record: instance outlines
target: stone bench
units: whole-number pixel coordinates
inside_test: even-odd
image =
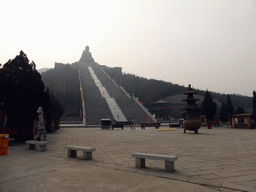
[[[27,143],[25,144],[29,144],[29,150],[33,150],[35,149],[40,152],[46,151],[47,143],[46,141],[39,141],[33,140],[29,140],[25,142]]]
[[[176,161],[178,159],[177,156],[162,155],[154,154],[138,153],[134,153],[133,152],[132,157],[135,157],[135,164],[136,168],[141,168],[145,167],[145,159],[160,160],[164,160],[165,162],[165,171],[168,172],[173,172],[174,170],[174,161]]]
[[[115,128],[119,128],[123,129],[123,126],[125,125],[116,123],[111,125],[112,126],[112,130]]]
[[[95,148],[90,147],[78,146],[67,146],[64,148],[68,149],[68,157],[77,157],[77,151],[83,151],[83,159],[87,160],[88,159],[92,159],[92,152],[95,151]]]
[[[161,122],[146,123],[141,123],[139,120],[138,122],[141,127],[141,129],[145,129],[145,127],[155,127],[155,129],[159,129],[160,125],[161,127]]]
[[[171,123],[170,122],[169,127],[175,127],[180,128],[180,124],[178,123]]]

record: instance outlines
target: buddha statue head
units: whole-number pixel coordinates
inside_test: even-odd
[[[86,46],[85,48],[86,52],[89,52],[89,46]]]

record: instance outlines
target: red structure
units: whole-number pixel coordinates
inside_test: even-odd
[[[0,134],[9,134],[9,137],[14,138],[35,139],[34,138],[36,130],[36,120],[33,121],[22,125],[19,127],[6,127],[6,118],[8,118],[5,112],[4,112],[0,110]]]

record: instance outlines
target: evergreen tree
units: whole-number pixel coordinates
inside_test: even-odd
[[[253,99],[252,106],[253,104],[252,115],[252,119],[254,122],[255,124],[256,120],[256,93],[254,90],[253,93]]]
[[[227,95],[227,105],[226,103],[227,109],[227,117],[230,118],[230,115],[234,114],[234,109],[231,99],[229,95]]]
[[[252,113],[255,117],[256,115],[256,93],[254,90],[253,93],[253,103],[252,101],[253,107]]]
[[[63,107],[61,104],[56,98],[53,94],[52,92],[50,99],[51,103],[51,109],[53,113],[57,114],[59,118],[63,115],[64,112]]]
[[[227,109],[225,103],[223,102],[220,110],[219,117],[220,115],[220,120],[224,123],[228,121],[227,114]]]
[[[234,114],[241,114],[246,113],[246,112],[242,107],[238,107],[235,111]]]
[[[213,100],[210,94],[207,89],[204,100],[203,101],[201,106],[202,110],[201,114],[206,116],[207,124],[210,125],[210,121],[212,121],[216,113],[217,107],[215,102],[213,102]]]
[[[12,127],[19,126],[19,133],[22,133],[21,127],[26,125],[32,121],[37,118],[37,110],[41,105],[44,111],[47,111],[47,104],[49,102],[44,91],[44,84],[41,79],[41,75],[36,71],[34,62],[30,63],[25,53],[24,54],[21,50],[20,55],[16,56],[13,60],[9,60],[3,67],[0,71],[0,103],[2,104],[0,107],[4,109],[8,117],[7,123],[6,127]],[[23,139],[22,137],[18,139]]]
[[[51,108],[50,93],[49,89],[47,86],[46,93],[46,97],[49,102],[47,104],[47,112],[45,109],[44,111],[45,125],[46,123],[45,128],[46,132],[51,132],[50,128],[51,122],[52,111]]]
[[[61,67],[56,67],[43,73],[42,74],[42,79],[44,83],[53,93],[55,99],[58,100],[59,104],[62,105],[64,112],[65,115],[70,112],[74,114],[79,117],[82,104],[81,103],[80,87],[79,82],[79,76],[77,68],[70,66],[72,65],[66,64],[68,65],[64,65]],[[60,115],[61,113],[61,107],[58,107],[60,111]]]

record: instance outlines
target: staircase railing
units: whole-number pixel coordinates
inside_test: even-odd
[[[134,100],[143,110],[150,118],[151,116],[151,118],[154,122],[158,122],[157,121],[152,115],[148,110],[147,112],[147,110],[137,99],[137,97],[136,99],[133,95],[132,97]]]

